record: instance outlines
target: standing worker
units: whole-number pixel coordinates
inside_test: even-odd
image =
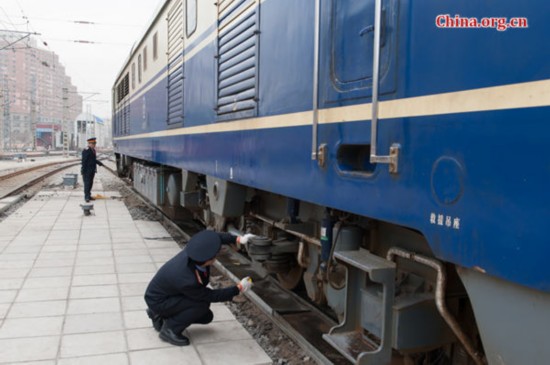
[[[212,231],[204,230],[193,236],[187,244],[185,249],[168,261],[160,268],[147,287],[145,294],[145,300],[148,306],[147,314],[152,321],[153,327],[159,332],[159,337],[163,340],[177,346],[185,346],[189,344],[189,339],[181,333],[192,324],[209,324],[213,319],[213,314],[210,308],[210,303],[228,301],[240,293],[246,292],[252,285],[251,278],[245,277],[238,285],[221,289],[211,289],[207,287],[210,275],[210,267],[214,262],[222,244],[234,244],[238,247],[242,244],[247,244],[249,239],[254,236],[250,234],[236,237],[226,233],[217,233]]]
[[[88,202],[95,199],[91,197],[91,191],[95,174],[97,171],[96,165],[103,166],[102,162],[97,160],[95,146],[96,148],[96,137],[91,138],[87,139],[88,144],[87,148],[83,150],[82,155],[82,160],[81,173],[83,178],[84,186],[84,198],[86,202]]]

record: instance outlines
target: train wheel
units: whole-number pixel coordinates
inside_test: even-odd
[[[291,268],[285,273],[277,273],[277,278],[281,285],[286,289],[291,290],[297,287],[301,281],[303,273],[303,268],[296,265]]]

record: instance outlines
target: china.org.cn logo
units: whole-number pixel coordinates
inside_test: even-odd
[[[473,17],[464,17],[460,15],[440,14],[435,19],[435,25],[439,28],[450,28],[473,29],[477,29],[490,28],[495,29],[498,31],[505,31],[509,29],[528,28],[528,19],[524,17],[514,17],[510,18],[506,17],[485,17],[481,18]]]

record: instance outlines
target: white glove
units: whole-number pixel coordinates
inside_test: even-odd
[[[253,285],[252,280],[251,278],[247,276],[248,277],[243,278],[238,285],[237,285],[241,293],[244,293],[249,290],[252,286]]]
[[[244,244],[246,245],[249,241],[252,238],[256,237],[255,235],[248,233],[244,235],[239,237],[239,242],[240,244]]]
[[[240,250],[240,248],[243,244],[248,251],[248,247],[247,244],[248,244],[250,239],[256,237],[255,235],[248,233],[242,236],[238,236],[237,241],[237,246]]]

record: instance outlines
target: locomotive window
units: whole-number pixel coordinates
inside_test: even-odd
[[[186,12],[187,16],[186,25],[186,31],[187,37],[190,37],[195,31],[197,27],[197,0],[186,0]]]
[[[153,37],[153,60],[155,61],[158,57],[158,32],[156,32]]]
[[[144,72],[147,68],[147,47],[144,47],[143,52],[143,66]]]
[[[132,68],[131,72],[132,76],[131,79],[132,77],[132,90],[136,89],[135,88],[135,76],[136,78],[135,71],[135,63],[132,63]]]
[[[141,83],[142,79],[142,57],[141,55],[142,54],[138,55],[138,83]]]

